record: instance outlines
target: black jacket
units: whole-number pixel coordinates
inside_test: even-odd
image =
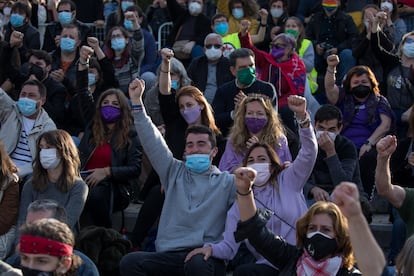
[[[188,75],[192,81],[194,86],[195,86],[204,93],[206,86],[207,82],[208,66],[208,62],[207,58],[204,54],[203,56],[193,59],[189,66],[187,70]],[[230,81],[234,79],[234,77],[230,71],[230,64],[228,59],[222,56],[219,60],[217,64],[216,77],[216,83],[217,87],[221,86],[225,83]]]
[[[25,63],[28,59],[27,55],[29,50],[34,49],[40,49],[40,35],[38,30],[29,23],[26,24],[18,28],[13,28],[9,22],[4,28],[5,32],[5,36],[4,40],[8,42],[10,42],[10,37],[13,31],[15,30],[20,32],[24,34],[23,42],[23,46],[22,47],[18,49],[20,54],[21,63]]]
[[[256,250],[275,266],[279,268],[279,275],[285,276],[296,275],[297,262],[303,253],[303,249],[300,249],[293,245],[289,244],[281,237],[274,234],[266,227],[266,223],[272,214],[266,211],[258,210],[255,216],[246,221],[238,223],[236,232],[235,233],[235,240],[239,242],[247,238]],[[353,268],[351,270],[341,267],[336,275],[341,276],[351,275],[355,276],[361,274],[357,269]]]

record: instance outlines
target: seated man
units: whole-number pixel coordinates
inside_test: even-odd
[[[190,64],[187,70],[188,75],[192,81],[194,86],[195,86],[203,92],[204,96],[210,104],[212,104],[217,88],[225,83],[234,79],[234,76],[231,74],[230,69],[229,60],[223,56],[223,44],[222,37],[215,33],[209,33],[204,40],[204,55],[193,60]]]
[[[223,14],[219,13],[217,13],[217,14],[213,16],[211,20],[212,24],[211,27],[213,31],[221,36],[224,44],[223,45],[223,53],[224,57],[229,58],[230,54],[236,49],[242,48],[241,47],[240,40],[238,36],[238,32],[232,33],[228,33],[229,25],[227,16]]]
[[[267,96],[272,102],[273,106],[277,109],[277,100],[275,88],[271,83],[256,79],[254,52],[249,49],[241,48],[232,52],[230,56],[230,70],[232,74],[236,79],[228,82],[218,88],[215,95],[212,106],[213,106],[216,123],[225,137],[227,136],[229,129],[233,124],[234,113],[238,103],[248,94],[261,94]]]
[[[21,178],[32,173],[32,162],[36,154],[36,143],[39,136],[44,132],[56,129],[56,125],[42,107],[46,100],[46,89],[43,84],[36,80],[28,80],[22,86],[19,96],[19,100],[15,102],[10,98],[4,90],[0,88],[0,138],[3,142],[6,150],[18,168],[19,170],[18,174]]]
[[[120,275],[225,275],[225,264],[223,260],[212,258],[205,260],[203,255],[196,255],[188,261],[184,262],[186,256],[193,249],[201,246],[207,242],[217,242],[222,238],[227,212],[234,201],[235,193],[234,176],[224,172],[220,172],[215,166],[211,165],[212,160],[217,153],[215,134],[207,127],[200,125],[192,126],[187,129],[185,140],[184,161],[175,159],[157,128],[153,125],[143,108],[141,99],[145,86],[144,81],[135,79],[130,85],[129,89],[135,125],[143,148],[159,177],[165,192],[165,200],[160,219],[156,242],[156,252],[134,252],[123,257],[120,264]],[[173,57],[171,51],[169,58]]]
[[[66,224],[66,218],[67,218],[65,209],[61,206],[54,200],[40,199],[42,200],[36,200],[31,203],[30,204],[27,209],[26,224],[29,224],[35,221],[46,218],[53,218]],[[77,270],[77,275],[81,275],[98,276],[99,274],[97,269],[95,265],[90,258],[78,250],[74,250],[73,253],[77,255],[82,259],[82,263]],[[7,263],[19,269],[20,265],[20,254],[14,254],[7,259]]]
[[[72,24],[77,26],[78,30],[80,34],[80,40],[82,44],[86,44],[86,38],[91,35],[90,28],[85,24],[76,19],[76,14],[77,10],[76,5],[73,1],[69,0],[63,0],[59,2],[57,8],[58,18],[58,22],[53,22],[47,26],[45,33],[43,47],[44,51],[51,52],[59,47],[60,43],[61,33],[64,27]]]

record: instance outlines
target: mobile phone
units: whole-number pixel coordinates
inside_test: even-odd
[[[81,178],[85,180],[87,177],[88,176],[93,172],[91,171],[80,171],[80,176],[83,177]]]

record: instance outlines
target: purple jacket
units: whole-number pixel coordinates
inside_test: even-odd
[[[296,244],[296,229],[290,226],[296,227],[296,221],[307,211],[307,207],[303,193],[303,188],[311,173],[316,160],[318,148],[316,137],[312,126],[308,128],[303,128],[299,129],[300,138],[302,146],[297,157],[290,166],[282,171],[277,178],[279,189],[277,190],[270,184],[260,188],[254,188],[254,193],[257,207],[262,209],[269,208],[275,213],[267,223],[267,227],[276,235],[280,235],[291,244]],[[216,244],[208,243],[203,246],[212,246],[212,256],[218,258],[228,260],[233,259],[237,252],[240,244],[235,241],[234,234],[236,230],[238,221],[240,220],[239,209],[235,202],[228,212],[226,221],[225,230],[223,234],[223,240]],[[248,248],[257,259],[257,263],[263,263],[273,266],[267,261],[246,241]],[[278,217],[282,218],[284,222],[280,219]]]
[[[226,144],[225,150],[220,160],[219,167],[220,170],[223,171],[233,172],[233,170],[237,168],[241,164],[243,160],[245,155],[245,151],[241,154],[236,153],[234,148],[229,139]],[[284,136],[281,138],[278,146],[274,148],[282,164],[287,161],[292,162],[292,157],[288,145],[287,138]]]

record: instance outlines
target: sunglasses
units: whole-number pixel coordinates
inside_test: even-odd
[[[211,45],[205,45],[206,49],[211,49],[213,46],[215,49],[219,49],[223,46],[220,44],[213,44]]]

